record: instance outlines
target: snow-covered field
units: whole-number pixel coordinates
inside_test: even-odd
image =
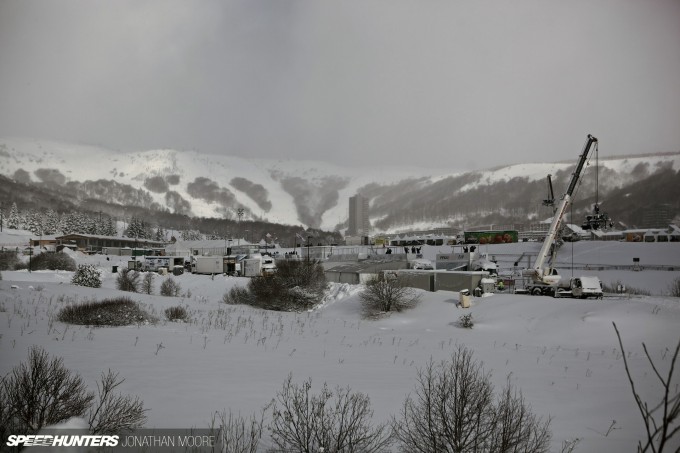
[[[214,412],[226,409],[246,415],[257,412],[272,399],[290,372],[297,383],[311,377],[316,388],[324,382],[347,387],[370,395],[375,421],[385,421],[398,412],[407,394],[414,388],[417,369],[431,359],[446,360],[458,344],[466,345],[493,375],[494,384],[500,388],[508,377],[521,390],[537,415],[552,417],[553,449],[558,451],[563,440],[581,438],[577,452],[611,452],[634,451],[637,441],[644,436],[643,426],[632,396],[612,322],[619,327],[639,391],[652,403],[656,403],[662,392],[641,347],[644,341],[663,374],[669,369],[671,353],[680,338],[680,299],[662,295],[680,271],[607,271],[605,282],[617,280],[658,295],[606,297],[603,301],[561,299],[504,294],[474,299],[468,311],[455,306],[460,294],[453,292],[422,293],[422,302],[414,309],[378,320],[362,320],[357,286],[332,285],[326,300],[318,309],[303,313],[278,313],[222,304],[222,294],[235,285],[246,285],[246,278],[187,275],[175,276],[186,296],[177,298],[126,293],[116,290],[112,265],[126,266],[120,258],[74,256],[78,262],[99,264],[103,270],[103,288],[94,289],[72,286],[70,272],[4,271],[0,283],[0,373],[5,374],[26,358],[29,346],[40,345],[53,355],[61,357],[68,368],[79,373],[89,387],[94,388],[101,372],[110,368],[126,379],[120,390],[140,396],[149,410],[147,426],[159,428],[207,428]],[[62,324],[53,318],[67,304],[128,294],[160,319],[157,324],[114,328],[90,328]],[[576,243],[578,261],[602,264],[630,263],[629,254],[641,255],[643,263],[680,265],[680,244]],[[166,322],[164,309],[178,304],[189,308],[191,323]],[[472,313],[475,324],[473,329],[459,328],[458,321],[463,313]],[[489,252],[514,254],[516,248],[537,246],[533,244],[512,244],[512,248]],[[425,248],[425,255],[433,257],[440,248]],[[156,276],[155,294],[164,278],[171,277]]]

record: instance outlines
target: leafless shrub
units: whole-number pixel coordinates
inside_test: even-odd
[[[669,294],[673,297],[680,297],[680,277],[678,277],[670,284],[669,289]]]
[[[115,389],[124,381],[111,371],[102,374],[102,380],[98,387],[97,403],[93,405],[95,395],[87,390],[80,376],[66,369],[61,358],[50,358],[42,348],[35,346],[30,349],[27,363],[18,364],[7,376],[0,378],[0,434],[3,439],[10,433],[32,434],[48,426],[63,422],[73,417],[88,417],[90,430],[94,434],[112,434],[141,427],[146,419],[143,404],[138,398],[114,393]]]
[[[61,358],[50,358],[42,348],[35,346],[29,352],[28,362],[17,365],[2,381],[0,392],[0,427],[23,433],[34,433],[46,426],[62,422],[72,417],[83,416],[95,396],[87,391],[80,376],[72,374],[64,365]]]
[[[10,250],[0,250],[0,270],[15,270],[17,266],[20,262],[17,251],[13,250],[9,251]]]
[[[68,255],[62,252],[55,253],[41,253],[33,256],[30,262],[30,270],[56,270],[75,271],[77,267],[75,260]]]
[[[459,319],[459,325],[464,328],[469,328],[471,329],[474,325],[474,321],[472,317],[472,313],[468,313],[468,314],[461,315]]]
[[[151,272],[147,272],[144,276],[141,286],[141,291],[145,294],[153,294],[154,275],[155,274]]]
[[[362,393],[352,393],[349,388],[337,388],[332,392],[325,383],[319,394],[311,394],[311,378],[300,385],[292,384],[292,376],[289,375],[273,403],[273,415],[270,427],[272,441],[280,452],[316,453],[320,451],[327,453],[369,453],[386,451],[390,443],[389,425],[371,426],[371,419],[373,412],[370,407],[370,399]]]
[[[171,278],[168,278],[161,284],[160,289],[160,293],[162,296],[175,297],[179,297],[181,290],[181,285]]]
[[[638,442],[638,452],[645,452],[662,453],[666,447],[672,451],[679,451],[671,443],[671,439],[680,432],[680,426],[678,422],[680,415],[680,394],[676,385],[674,395],[671,390],[671,386],[674,370],[680,351],[680,340],[678,343],[673,354],[667,375],[663,376],[652,359],[645,344],[642,344],[645,355],[661,385],[663,392],[659,402],[651,405],[642,399],[637,390],[629,368],[620,333],[615,323],[613,323],[621,350],[626,373],[629,380],[634,398],[643,420],[647,439]]]
[[[405,400],[399,419],[393,417],[392,424],[394,434],[400,443],[402,451],[426,453],[469,452],[548,452],[551,435],[549,429],[549,419],[545,421],[533,415],[521,394],[513,389],[509,382],[496,402],[489,374],[483,371],[482,364],[472,359],[472,351],[460,346],[454,353],[451,361],[436,364],[431,361],[425,368],[418,371],[416,390]]]
[[[139,272],[133,269],[126,268],[122,268],[118,274],[116,281],[117,289],[123,291],[134,292],[138,292],[140,283],[139,280],[140,276]]]
[[[257,453],[263,430],[263,425],[264,411],[259,419],[252,415],[249,419],[242,416],[234,414],[230,411],[227,415],[226,411],[213,413],[210,431],[215,437],[222,453]]]
[[[277,272],[273,275],[251,278],[246,288],[235,287],[223,296],[223,301],[228,304],[245,304],[264,309],[282,311],[297,311],[310,309],[322,300],[326,286],[326,282],[323,267],[318,261],[291,261],[281,261],[277,266]]]
[[[189,315],[185,307],[179,306],[173,306],[175,307],[170,307],[165,310],[165,314],[167,319],[171,321],[179,321],[188,322],[190,319]]]
[[[253,305],[253,296],[247,288],[239,286],[234,286],[227,292],[223,296],[223,303],[233,305],[239,304],[248,305]]]
[[[117,387],[123,383],[124,379],[119,378],[117,374],[108,369],[108,373],[102,373],[101,382],[97,384],[98,397],[96,405],[90,408],[87,416],[91,434],[114,434],[132,430],[143,426],[146,419],[143,403],[139,398],[114,392]]]
[[[364,309],[364,314],[369,317],[383,313],[393,311],[398,312],[416,305],[419,301],[420,297],[413,288],[409,287],[407,279],[391,276],[374,277],[365,283],[365,290],[359,295]]]

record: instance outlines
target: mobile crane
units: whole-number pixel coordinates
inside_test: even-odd
[[[557,250],[556,242],[562,225],[563,218],[571,204],[573,196],[591,151],[597,147],[598,139],[589,134],[567,189],[554,211],[553,219],[542,246],[539,252],[533,268],[524,271],[523,275],[530,278],[531,282],[525,288],[533,295],[546,295],[551,294],[556,296],[560,294],[560,283],[562,279],[557,270],[553,267]],[[577,277],[568,283],[574,297],[602,297],[601,286],[597,277]],[[549,177],[549,185],[552,190],[552,185]]]

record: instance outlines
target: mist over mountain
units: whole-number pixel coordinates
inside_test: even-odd
[[[35,208],[95,207],[108,213],[130,207],[193,217],[236,219],[240,211],[243,219],[341,231],[347,226],[349,197],[359,193],[369,199],[372,231],[390,233],[414,229],[426,229],[452,226],[461,228],[489,224],[537,222],[550,217],[551,211],[541,204],[548,195],[547,175],[551,174],[555,195],[559,198],[566,188],[580,151],[557,163],[526,163],[473,172],[457,172],[453,157],[451,168],[427,169],[410,165],[415,159],[411,159],[402,166],[353,168],[312,161],[266,160],[200,154],[192,151],[158,150],[123,153],[96,147],[34,139],[0,138],[0,175],[4,176],[3,185],[22,184],[23,190],[0,190],[3,203],[33,204]],[[631,227],[636,226],[646,208],[663,204],[673,218],[680,215],[680,152],[662,154],[613,157],[599,156],[598,166],[593,155],[583,177],[574,202],[574,216],[586,215],[596,201],[614,220]]]

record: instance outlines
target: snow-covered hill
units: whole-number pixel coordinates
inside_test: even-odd
[[[125,153],[104,148],[36,139],[0,138],[0,174],[25,182],[34,182],[76,189],[73,183],[92,182],[77,187],[82,196],[123,204],[130,201],[120,199],[121,186],[109,187],[111,181],[139,190],[134,199],[139,199],[141,194],[155,206],[194,216],[236,218],[238,208],[244,208],[245,218],[256,218],[284,224],[299,224],[333,231],[347,221],[349,197],[361,192],[370,198],[373,221],[381,221],[380,230],[395,231],[409,224],[445,226],[456,217],[449,212],[437,217],[423,208],[445,200],[454,193],[460,194],[520,179],[525,184],[545,179],[548,174],[554,175],[557,192],[561,180],[565,182],[578,156],[577,150],[562,163],[525,163],[466,174],[456,169],[454,158],[450,168],[430,169],[415,167],[406,162],[404,166],[372,168],[343,167],[316,161],[266,160],[202,154],[192,151],[154,150]],[[680,170],[680,153],[662,155],[610,158],[601,158],[599,183],[602,190],[611,190],[639,180],[662,168]],[[414,204],[422,211],[418,220],[404,220],[403,214],[394,215],[400,208],[413,209]],[[533,206],[545,196],[545,191],[532,190],[530,197],[523,195],[523,203]],[[494,210],[493,206],[484,201],[479,209]]]

